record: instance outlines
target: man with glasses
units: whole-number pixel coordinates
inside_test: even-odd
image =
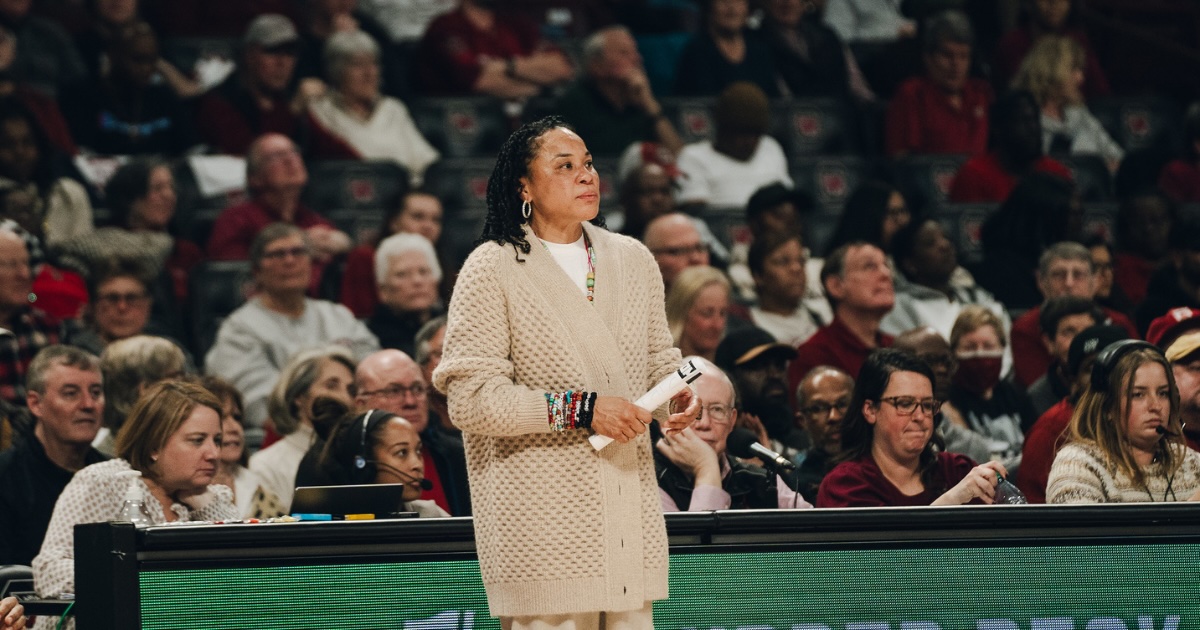
[[[841,450],[841,423],[849,407],[855,381],[844,371],[828,366],[818,366],[810,371],[801,382],[796,391],[796,419],[808,435],[811,446],[793,457],[792,461],[797,465],[796,476],[797,488],[802,495],[815,499],[821,482],[834,465],[834,461]]]
[[[152,295],[152,281],[143,268],[133,260],[117,259],[94,270],[89,280],[90,312],[90,326],[72,335],[71,344],[99,355],[109,343],[141,334],[148,334],[166,337],[184,349],[173,337],[177,330],[156,320],[153,309],[155,302]],[[188,355],[189,364],[195,363]]]
[[[385,349],[369,355],[358,364],[355,376],[356,395],[355,404],[358,413],[376,409],[396,414],[409,421],[420,435],[423,446],[424,474],[433,487],[422,493],[422,499],[432,500],[453,516],[470,516],[471,510],[464,451],[461,439],[455,440],[442,431],[436,417],[431,421],[428,398],[430,391],[421,366],[405,353],[394,349]]]
[[[671,213],[651,220],[647,225],[642,240],[653,255],[659,266],[664,283],[668,292],[678,274],[688,267],[706,265],[710,263],[709,250],[699,230],[691,217],[681,213]]]
[[[736,423],[738,415],[733,384],[725,373],[708,361],[698,357],[688,357],[700,365],[702,375],[692,383],[692,389],[704,403],[701,414],[690,427],[680,432],[656,438],[655,460],[662,505],[664,512],[728,509],[806,508],[812,507],[803,497],[789,489],[782,479],[761,467],[739,461],[727,453],[726,442]]]
[[[342,305],[306,297],[312,273],[311,248],[307,233],[297,226],[281,223],[267,225],[256,237],[250,249],[251,268],[258,293],[222,322],[214,344],[205,357],[205,372],[224,378],[239,389],[245,400],[244,416],[248,427],[262,427],[267,417],[267,399],[283,367],[294,353],[305,348],[334,344],[347,346],[357,361],[380,348],[376,337]]]
[[[789,459],[809,446],[807,437],[797,424],[792,408],[793,399],[786,380],[788,362],[797,357],[793,346],[779,342],[768,332],[760,328],[749,326],[726,334],[716,349],[715,362],[731,379],[738,394],[740,423],[758,431],[760,442]]]
[[[1071,296],[1094,299],[1096,290],[1095,272],[1090,253],[1087,248],[1078,243],[1064,241],[1050,246],[1041,256],[1036,276],[1038,287],[1045,300],[1065,296]],[[1013,322],[1011,337],[1015,380],[1023,387],[1028,388],[1051,368],[1053,359],[1043,340],[1039,319],[1042,306],[1030,309]],[[1123,327],[1131,338],[1140,338],[1131,320],[1125,315],[1111,309],[1102,308],[1107,319],[1097,324],[1111,324]]]

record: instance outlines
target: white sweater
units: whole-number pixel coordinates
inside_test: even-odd
[[[1047,503],[1068,504],[1180,501],[1186,500],[1200,489],[1200,453],[1181,446],[1175,452],[1183,461],[1178,471],[1172,476],[1167,475],[1160,463],[1153,463],[1142,469],[1145,485],[1139,484],[1118,470],[1115,464],[1095,444],[1075,442],[1066,445],[1058,452],[1049,475],[1046,492]]]

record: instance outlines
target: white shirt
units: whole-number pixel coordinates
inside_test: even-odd
[[[297,430],[251,456],[248,468],[258,475],[264,487],[274,493],[286,509],[290,509],[295,489],[295,481],[299,466],[304,456],[315,439],[315,433],[311,425],[301,425]]]
[[[819,326],[803,303],[789,315],[783,315],[764,311],[758,306],[751,307],[750,312],[753,323],[769,333],[779,342],[795,347],[805,342],[818,330]]]
[[[554,243],[539,239],[558,265],[586,296],[587,292],[587,287],[586,283],[589,270],[588,254],[584,237],[581,235],[579,239],[573,243],[566,244]]]
[[[751,158],[744,162],[735,160],[715,150],[710,140],[687,145],[681,151],[676,165],[683,172],[678,179],[679,187],[676,196],[677,203],[704,203],[711,207],[744,207],[754,192],[766,185],[778,182],[792,189],[793,182],[788,172],[788,165],[783,149],[775,139],[764,134]]]

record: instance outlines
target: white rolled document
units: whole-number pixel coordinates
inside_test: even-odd
[[[692,360],[688,360],[677,370],[661,381],[650,390],[636,400],[633,404],[647,411],[652,411],[664,404],[698,378],[702,372]],[[614,441],[610,436],[595,435],[589,436],[589,441],[597,451],[605,447]]]

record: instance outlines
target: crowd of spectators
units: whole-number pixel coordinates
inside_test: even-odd
[[[1078,0],[1026,1],[1012,24],[977,8],[923,12],[890,0],[701,0],[662,27],[678,27],[676,47],[660,47],[626,11],[566,13],[549,19],[488,0],[263,2],[277,13],[212,9],[210,24],[189,23],[186,7],[95,1],[87,21],[55,20],[26,1],[0,2],[0,460],[0,562],[37,566],[40,591],[71,584],[69,524],[113,517],[129,470],[139,471],[153,522],[230,514],[255,517],[287,513],[297,483],[406,483],[405,507],[426,517],[472,514],[461,433],[432,383],[463,247],[479,237],[483,193],[465,172],[490,169],[497,142],[521,121],[552,111],[572,123],[596,158],[609,228],[643,242],[662,272],[665,313],[677,347],[709,368],[696,388],[706,404],[694,428],[656,442],[663,509],[990,503],[998,476],[1012,478],[1034,502],[1191,499],[1200,422],[1200,103],[1155,118],[1155,145],[1134,145],[1104,108],[1123,95],[1090,38]],[[791,473],[733,453],[726,442],[741,429],[797,464]],[[1090,374],[1105,348],[1125,338],[1152,343],[1104,364],[1107,394]],[[385,163],[390,179],[309,177],[330,164],[353,174]],[[206,444],[176,461],[162,461],[193,423]],[[224,45],[225,57],[179,55],[199,36]],[[1080,472],[1097,462],[1117,462],[1103,480]],[[1152,394],[1132,412],[1122,396],[1135,388]],[[134,436],[129,424],[157,421],[163,426]],[[173,396],[189,411],[169,414],[161,402]],[[827,133],[835,140],[816,150],[804,144]],[[342,205],[315,192],[341,187]]]

